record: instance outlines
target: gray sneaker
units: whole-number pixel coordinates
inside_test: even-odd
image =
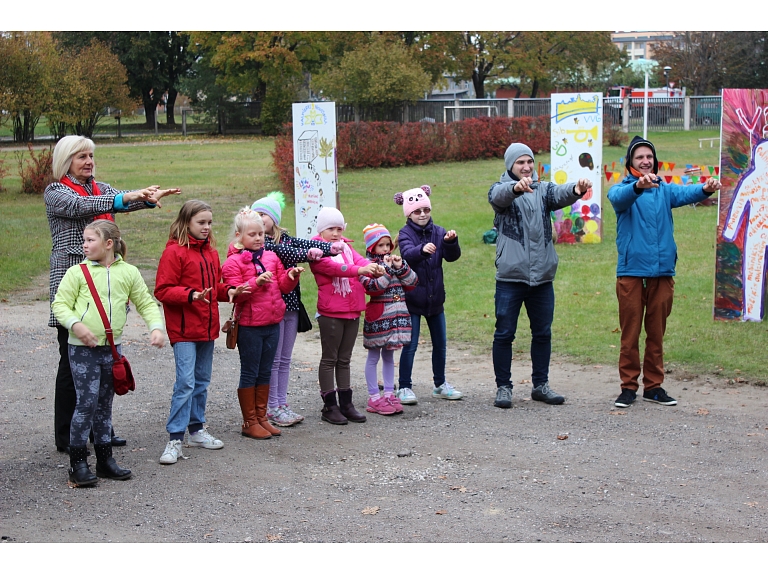
[[[512,408],[512,386],[502,385],[497,388],[496,398],[494,402],[494,406],[501,408]]]
[[[531,398],[536,401],[540,401],[552,405],[558,405],[564,403],[565,399],[563,396],[557,394],[550,389],[548,382],[538,387],[534,387],[531,393]]]

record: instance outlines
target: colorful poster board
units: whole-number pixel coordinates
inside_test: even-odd
[[[310,103],[294,103],[292,107],[293,119],[294,168],[295,198],[296,236],[307,239],[314,237],[318,211],[324,206],[338,207],[336,149],[336,125],[335,102],[312,102]]]
[[[576,181],[582,178],[589,178],[593,183],[593,188],[579,201],[553,214],[553,239],[558,243],[600,243],[602,235],[602,175],[603,109],[602,94],[598,93],[551,94],[551,157],[550,180],[559,184]]]
[[[765,307],[766,249],[768,245],[768,89],[724,89],[722,98],[721,161],[721,189],[719,197],[716,254],[716,270],[714,308],[714,318],[724,320],[762,321]]]

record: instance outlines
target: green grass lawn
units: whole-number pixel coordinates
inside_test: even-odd
[[[386,225],[394,235],[404,223],[402,208],[392,201],[393,194],[428,182],[432,187],[433,216],[438,224],[458,232],[463,251],[460,261],[445,266],[448,301],[446,307],[450,342],[482,353],[490,350],[494,325],[493,308],[495,246],[483,245],[481,235],[492,226],[493,214],[487,203],[487,190],[504,169],[501,159],[372,170],[342,170],[339,175],[340,204],[349,225],[348,232],[357,250],[363,253],[362,228],[373,221]],[[237,209],[279,186],[270,166],[273,142],[270,138],[218,139],[200,142],[166,140],[147,145],[96,146],[97,177],[122,190],[153,184],[182,187],[184,199],[200,198],[213,204],[215,232],[223,256],[230,236],[232,218]],[[668,324],[666,360],[682,369],[763,381],[768,380],[768,371],[763,352],[768,342],[768,324],[712,321],[712,307],[716,208],[688,207],[675,210],[676,236],[679,252],[675,305]],[[555,285],[557,301],[553,343],[554,351],[587,364],[615,365],[618,357],[619,334],[615,288],[615,216],[604,196],[603,243],[595,245],[557,245],[561,261]],[[6,221],[0,232],[0,296],[5,297],[47,270],[50,241],[42,198],[19,195],[19,179],[11,174],[4,182],[9,191],[0,195],[0,205]],[[167,237],[168,229],[183,199],[166,197],[163,208],[117,216],[129,248],[128,260],[146,270],[155,269]],[[718,164],[718,148],[698,148],[699,137],[717,137],[717,132],[650,133],[662,160],[684,164]],[[309,272],[303,276],[303,300],[313,312],[317,290]],[[530,338],[526,319],[521,319],[515,354],[527,354]],[[624,156],[624,148],[605,148],[604,164]],[[283,224],[292,229],[295,218],[291,205],[283,213]],[[0,151],[7,165],[16,166],[13,153]],[[549,155],[541,154],[536,161],[549,163]]]

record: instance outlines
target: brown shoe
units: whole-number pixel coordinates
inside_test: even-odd
[[[343,416],[337,403],[336,390],[334,390],[327,392],[321,392],[321,396],[323,399],[325,405],[321,411],[321,419],[329,423],[336,425],[346,425],[348,422],[347,418]]]
[[[259,425],[273,436],[280,436],[281,432],[279,429],[271,425],[266,415],[269,395],[269,385],[257,385],[255,388],[255,403],[256,419]]]
[[[242,425],[241,435],[255,439],[270,439],[273,435],[261,426],[256,419],[256,410],[255,408],[256,394],[254,386],[247,388],[239,388],[237,391],[244,422]]]
[[[339,388],[338,393],[341,414],[350,421],[361,423],[366,422],[366,416],[358,412],[352,402],[352,389],[347,389],[343,390]]]

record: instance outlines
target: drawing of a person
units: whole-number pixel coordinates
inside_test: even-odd
[[[732,201],[722,235],[726,241],[734,242],[743,218],[748,217],[744,238],[742,280],[744,292],[742,321],[761,321],[763,314],[766,266],[765,260],[768,243],[768,141],[762,139],[754,148],[750,168],[734,189]]]

